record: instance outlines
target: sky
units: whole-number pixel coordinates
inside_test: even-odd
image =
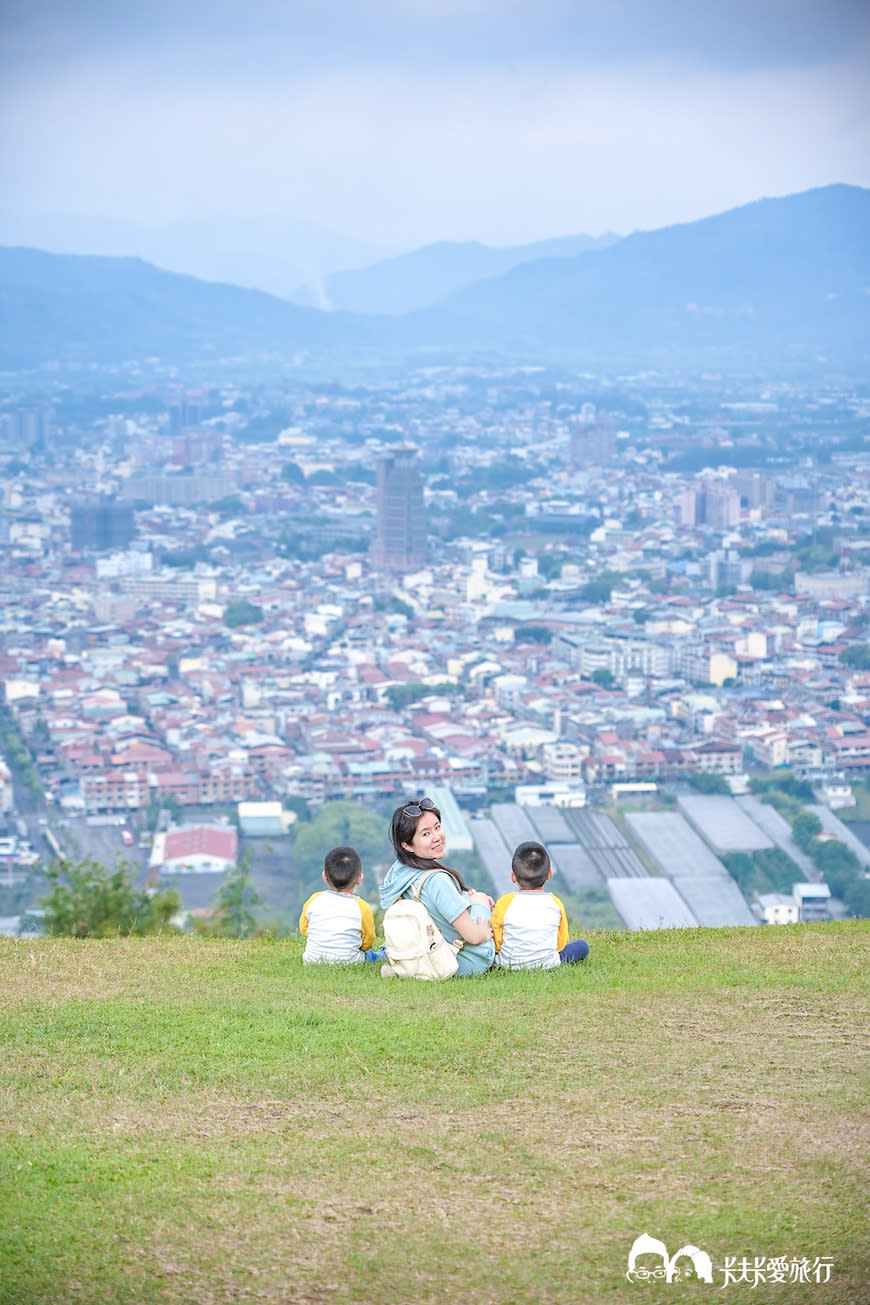
[[[766,196],[784,195],[839,181],[870,187],[870,0],[331,0],[2,0],[0,7],[0,207],[17,215],[60,213],[126,218],[155,225],[190,216],[281,216],[307,219],[380,246],[407,248],[442,239],[508,244],[570,234],[632,231],[689,221]]]

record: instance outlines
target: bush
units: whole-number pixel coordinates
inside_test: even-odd
[[[251,603],[247,600],[243,599],[230,602],[225,609],[223,619],[226,626],[230,628],[235,628],[240,626],[259,623],[263,617],[263,611],[261,607]]]
[[[209,935],[238,938],[252,937],[259,930],[253,909],[262,905],[264,901],[251,882],[251,854],[246,852],[241,857],[238,865],[224,878],[216,895],[216,909],[210,919],[196,922],[196,931]]]
[[[76,863],[62,857],[52,862],[45,873],[51,887],[40,903],[44,910],[43,927],[48,935],[82,938],[103,938],[121,935],[139,935],[153,934],[165,929],[180,906],[180,898],[174,889],[152,894],[134,885],[132,866],[119,859],[111,869],[89,858]]]
[[[702,771],[688,776],[689,785],[700,793],[730,796],[731,792],[729,785],[725,776],[714,772]]]

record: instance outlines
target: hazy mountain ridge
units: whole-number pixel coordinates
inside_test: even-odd
[[[634,234],[593,255],[523,264],[503,275],[450,294],[440,302],[443,309],[500,330],[524,328],[526,336],[548,346],[567,341],[577,349],[681,349],[693,343],[702,348],[732,351],[742,343],[755,351],[774,333],[780,333],[787,352],[847,348],[851,357],[866,356],[870,345],[870,191],[840,184],[780,199],[767,199],[696,222]]]
[[[302,282],[316,288],[334,271],[363,267],[391,255],[391,250],[345,236],[309,220],[278,217],[246,218],[185,218],[157,227],[126,220],[72,216],[19,217],[0,211],[0,245],[31,247],[56,253],[142,259],[166,270],[203,279],[259,289],[282,298],[290,298],[292,290]]]
[[[870,352],[870,191],[840,184],[782,199],[764,200],[698,222],[635,234],[606,248],[570,257],[530,261],[446,295],[435,308],[397,316],[364,316],[299,307],[260,292],[198,280],[158,269],[139,260],[64,256],[23,249],[0,249],[0,365],[9,370],[57,360],[113,362],[156,356],[165,361],[221,358],[251,353],[284,355],[307,351],[327,362],[359,353],[396,361],[421,351],[502,353],[588,365],[677,366],[867,366]]]
[[[154,356],[182,361],[233,356],[246,351],[292,352],[306,348],[329,347],[331,334],[342,322],[316,310],[297,307],[260,291],[201,280],[157,268],[139,259],[55,254],[31,249],[0,248],[0,359],[5,369],[26,368],[47,361],[118,362]]]
[[[550,257],[571,257],[605,248],[621,239],[613,232],[597,237],[582,235],[558,237],[529,244],[498,248],[475,242],[437,242],[357,270],[341,270],[325,280],[325,306],[352,312],[396,315],[432,307],[447,294],[480,280],[501,275],[522,264]]]

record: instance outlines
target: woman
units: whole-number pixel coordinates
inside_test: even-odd
[[[422,885],[420,899],[449,944],[460,938],[465,942],[457,956],[459,976],[486,972],[494,963],[495,951],[490,917],[494,902],[490,896],[467,888],[460,874],[439,861],[446,851],[446,838],[441,822],[441,813],[430,798],[426,797],[396,809],[392,816],[390,836],[397,858],[388,870],[380,892],[381,905],[385,910],[401,897],[412,898],[414,883],[427,871],[436,871]]]

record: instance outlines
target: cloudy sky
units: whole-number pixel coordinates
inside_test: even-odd
[[[290,216],[316,220],[349,235],[399,248],[434,240],[474,238],[501,245],[570,233],[626,232],[700,217],[767,195],[781,195],[837,181],[870,186],[870,1],[861,0],[151,0],[3,0],[0,4],[0,171],[4,209],[19,214],[68,213],[130,218],[156,224],[187,216]]]

